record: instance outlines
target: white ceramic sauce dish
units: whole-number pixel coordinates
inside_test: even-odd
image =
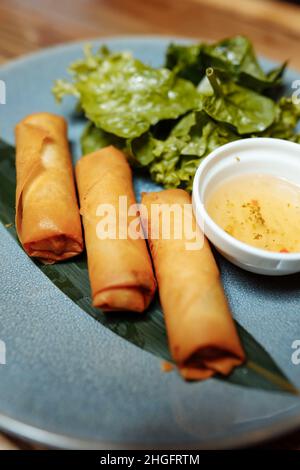
[[[272,252],[251,246],[234,238],[226,232],[212,220],[205,207],[206,198],[216,186],[229,178],[247,174],[265,174],[286,179],[292,183],[300,185],[300,144],[278,139],[268,138],[250,138],[232,142],[218,148],[205,158],[198,168],[193,183],[193,209],[198,223],[209,240],[224,257],[234,264],[248,271],[260,274],[271,275],[285,275],[300,271],[300,253],[288,253]]]

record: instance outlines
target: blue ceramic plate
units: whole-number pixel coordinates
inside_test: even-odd
[[[0,339],[6,343],[6,365],[0,365],[0,425],[4,430],[53,446],[73,448],[131,448],[142,447],[215,448],[239,446],[254,443],[300,426],[300,399],[290,394],[251,389],[215,379],[200,383],[186,383],[175,373],[163,374],[160,369],[160,359],[117,336],[82,310],[59,290],[26,255],[0,223]],[[265,348],[291,381],[300,388],[300,365],[294,365],[291,359],[293,341],[300,338],[300,276],[294,276],[274,285],[272,280],[246,273],[221,260],[221,268],[224,284],[235,317]],[[73,100],[65,100],[62,106],[56,104],[50,91],[54,79],[65,76],[68,64],[82,54],[82,42],[52,48],[12,62],[0,68],[0,78],[7,83],[7,105],[0,105],[0,137],[9,143],[14,143],[13,132],[15,124],[28,113],[45,111],[63,114],[69,121],[69,133],[74,149],[75,159],[80,155],[78,141],[83,124],[73,117]],[[127,49],[143,60],[153,65],[162,65],[165,48],[172,38],[122,37],[103,41],[115,50]],[[287,84],[300,76],[290,70],[286,75]],[[274,65],[266,60],[262,63],[268,67]],[[146,191],[152,184],[144,182]]]

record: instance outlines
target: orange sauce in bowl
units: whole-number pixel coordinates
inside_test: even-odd
[[[264,174],[245,174],[226,179],[211,191],[205,202],[206,209],[211,218],[224,230],[230,235],[243,242],[258,248],[270,251],[283,253],[300,252],[300,186],[282,178]]]

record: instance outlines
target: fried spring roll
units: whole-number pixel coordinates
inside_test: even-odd
[[[119,234],[120,196],[126,197],[128,206],[135,203],[131,171],[124,154],[115,148],[111,146],[85,156],[80,159],[76,166],[76,177],[78,186],[88,259],[88,267],[92,293],[93,305],[105,311],[127,310],[141,312],[147,308],[153,297],[156,287],[151,261],[144,238],[135,239],[129,238],[120,239]],[[98,207],[105,207],[104,205],[114,208],[116,216],[115,224],[116,232],[116,237],[100,237],[97,233],[97,225],[101,220]],[[124,223],[127,228],[132,219],[128,218]]]
[[[146,206],[147,212],[142,213],[143,224],[147,232],[159,290],[160,298],[165,318],[169,344],[172,356],[184,378],[191,380],[205,379],[217,373],[227,375],[236,366],[244,362],[244,354],[229,308],[221,283],[218,269],[209,245],[205,238],[203,247],[196,250],[186,249],[191,240],[181,237],[175,236],[175,223],[171,221],[170,239],[162,236],[162,224],[163,218],[171,205],[178,204],[183,209],[185,204],[190,204],[190,196],[184,191],[179,189],[162,191],[157,193],[147,193],[142,196],[142,204]],[[204,239],[196,224],[194,217],[190,211],[190,222],[193,229],[198,231],[198,239]],[[161,204],[158,217],[151,216],[151,208],[155,204]],[[151,238],[151,233],[159,234],[156,238]]]
[[[83,251],[83,245],[81,223],[75,189],[72,165],[67,138],[67,129],[66,122],[62,117],[46,113],[31,114],[17,124],[15,131],[16,139],[16,169],[17,177],[16,200],[16,229],[21,243],[29,256],[36,257],[44,263],[52,263],[72,257]]]

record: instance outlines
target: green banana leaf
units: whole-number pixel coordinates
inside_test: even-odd
[[[123,338],[165,360],[172,362],[168,348],[165,326],[162,311],[157,298],[143,316],[127,313],[104,314],[91,306],[91,299],[86,259],[85,254],[70,261],[52,265],[43,265],[37,262],[35,263],[43,273],[63,292],[80,307],[103,325]],[[281,391],[295,394],[299,393],[278,367],[270,356],[244,328],[237,324],[238,331],[247,355],[247,362],[234,370],[230,376],[225,378],[216,377],[220,380],[246,387],[257,388],[272,391]],[[15,208],[15,149],[11,146],[0,141],[0,219],[15,240],[18,240],[14,226]]]

